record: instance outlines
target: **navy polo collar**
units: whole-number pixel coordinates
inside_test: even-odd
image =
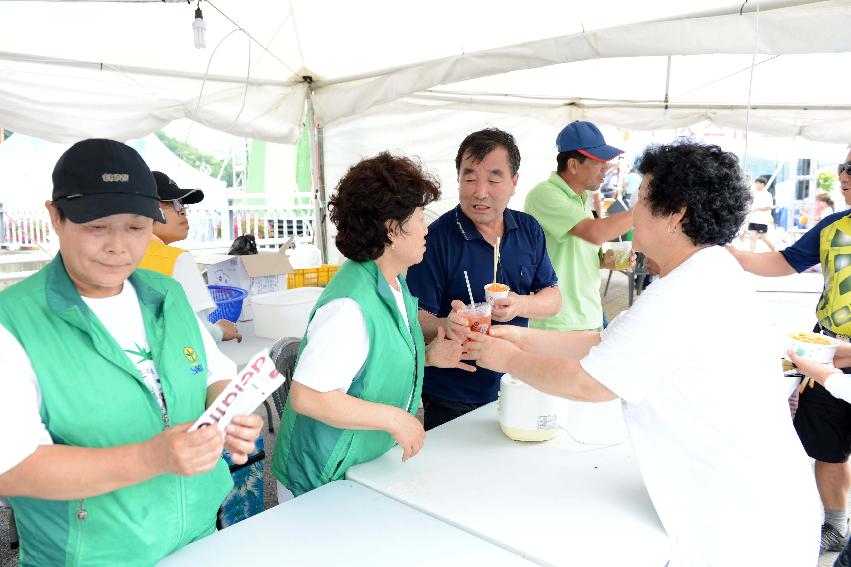
[[[468,241],[483,238],[481,234],[475,226],[472,220],[467,217],[463,212],[459,203],[454,210],[455,222],[463,238]],[[506,207],[503,214],[505,232],[517,229],[518,225],[517,221],[515,217],[515,212]]]

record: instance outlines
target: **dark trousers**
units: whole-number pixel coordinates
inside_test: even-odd
[[[423,394],[422,399],[424,414],[424,429],[428,431],[478,408],[485,404],[464,403],[454,402]]]
[[[845,547],[839,554],[836,559],[834,563],[834,567],[851,567],[851,543],[845,545]]]

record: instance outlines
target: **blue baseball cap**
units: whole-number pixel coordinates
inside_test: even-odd
[[[596,161],[607,162],[624,152],[620,149],[607,145],[601,132],[593,123],[585,121],[574,121],[565,127],[557,136],[556,143],[559,152],[576,151]]]

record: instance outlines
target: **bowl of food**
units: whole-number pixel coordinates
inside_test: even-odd
[[[791,332],[787,334],[786,350],[791,350],[800,357],[814,362],[825,364],[832,363],[835,353],[839,344],[838,340],[827,336],[811,332]]]
[[[491,283],[484,286],[486,301],[489,303],[493,304],[495,300],[508,297],[510,289],[508,285],[497,283]]]

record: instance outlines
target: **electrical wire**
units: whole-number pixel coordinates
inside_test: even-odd
[[[251,66],[251,42],[248,42],[248,58],[246,72],[246,78],[242,101],[241,106],[231,126],[224,131],[229,133],[237,124],[240,117],[245,107],[249,85],[248,79],[250,78]]]
[[[294,75],[298,73],[290,67],[276,55],[272,52],[263,44],[253,37],[253,35],[243,28],[243,27],[222,11],[214,4],[209,0],[204,0],[221,15],[229,21],[241,31],[252,41],[258,45]]]
[[[771,61],[781,56],[779,55],[774,55],[755,64],[752,61],[751,65],[745,67],[704,84],[703,84],[688,91],[681,93],[672,98],[680,99],[688,95],[725,80],[743,72],[752,70],[755,67]]]
[[[210,55],[196,102],[195,112],[196,118],[201,124],[210,127],[200,117],[199,113],[201,101],[209,73],[209,69],[217,51],[224,41],[233,34],[241,30],[238,29],[234,29],[223,37],[218,43]]]
[[[304,57],[296,18],[295,17],[293,5],[292,0],[289,0],[290,17],[292,18],[293,24],[293,28],[296,41],[296,45],[298,49],[302,69],[305,67]]]
[[[218,49],[228,37],[234,33],[241,32],[249,39],[245,84],[241,106],[232,124],[226,129],[218,129],[230,133],[237,124],[245,108],[247,97],[251,72],[251,43],[254,42],[292,73],[296,75],[296,71],[291,68],[239,24],[208,0],[204,0],[216,11],[234,25],[235,29],[224,36],[217,44],[210,55],[196,102],[195,111],[195,119],[205,126],[210,127],[199,115],[201,102],[212,62]],[[277,28],[271,39],[274,39],[287,20],[293,15],[292,5],[290,2],[290,13]],[[300,53],[301,48],[299,43]]]
[[[281,30],[286,24],[292,16],[292,12],[285,18],[284,18],[275,30],[267,42],[267,45],[270,45],[277,37]],[[259,65],[263,58],[263,53],[255,60],[255,65]],[[264,53],[268,53],[268,50],[264,50]],[[302,64],[303,67],[303,61]]]

